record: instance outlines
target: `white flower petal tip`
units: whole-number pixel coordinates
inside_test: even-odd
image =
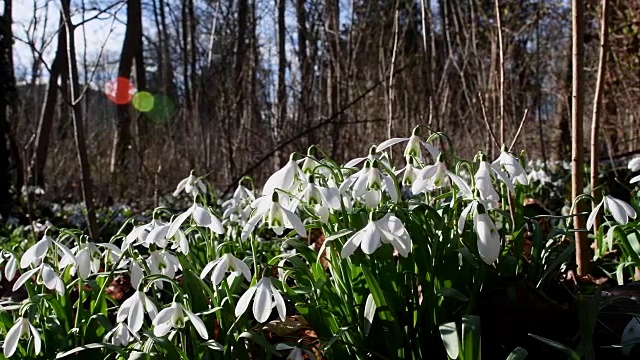
[[[399,218],[392,214],[388,214],[378,221],[370,220],[365,227],[351,236],[344,245],[341,251],[341,257],[346,258],[352,255],[358,247],[361,247],[363,252],[368,255],[372,254],[383,244],[391,244],[400,255],[406,258],[412,249],[412,241],[407,231]]]
[[[271,279],[268,277],[264,277],[255,285],[247,290],[241,297],[236,305],[235,312],[236,317],[242,316],[248,308],[252,298],[253,300],[252,312],[256,320],[261,323],[266,322],[271,314],[273,306],[276,307],[279,318],[284,321],[286,314],[286,306],[283,298],[279,291],[272,283]]]

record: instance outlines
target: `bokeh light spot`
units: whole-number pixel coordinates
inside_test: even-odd
[[[154,102],[153,106],[151,110],[145,113],[148,118],[153,121],[157,123],[163,123],[169,120],[174,114],[174,105],[172,101],[169,97],[162,95],[158,95],[154,97]]]
[[[153,109],[155,100],[153,95],[150,93],[145,91],[141,91],[134,94],[132,99],[132,103],[135,109],[141,112],[148,112]]]
[[[136,89],[132,82],[128,79],[123,77],[118,77],[118,78],[110,80],[105,84],[104,90],[106,95],[109,100],[119,105],[127,104],[131,101],[133,97],[136,92]]]

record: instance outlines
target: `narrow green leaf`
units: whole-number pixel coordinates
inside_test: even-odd
[[[533,337],[533,338],[542,342],[558,350],[564,354],[570,359],[575,360],[580,360],[580,356],[570,348],[560,343],[540,336],[536,335],[530,333],[529,336]]]
[[[267,341],[264,337],[257,334],[251,331],[245,331],[238,336],[238,338],[246,338],[251,340],[262,347],[267,351],[271,353],[276,356],[281,356],[281,354],[276,350],[274,346]]]
[[[479,316],[471,315],[462,316],[462,351],[464,360],[480,360],[481,356],[480,350],[481,336],[481,324]]]
[[[512,351],[507,358],[507,360],[520,360],[524,359],[528,356],[528,352],[523,348],[522,347],[518,347]]]
[[[68,351],[59,353],[56,355],[56,359],[61,359],[70,355],[80,352],[84,350],[106,348],[115,351],[122,351],[122,348],[109,343],[91,343],[74,348]]]
[[[438,296],[450,297],[461,301],[469,301],[469,298],[463,294],[463,293],[458,290],[454,288],[446,287],[448,288],[442,288],[437,291],[436,294]]]

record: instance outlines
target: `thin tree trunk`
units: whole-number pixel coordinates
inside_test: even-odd
[[[286,77],[286,44],[285,29],[286,31],[285,16],[285,8],[286,0],[276,0],[277,6],[277,29],[278,59],[278,73],[277,96],[277,108],[278,112],[276,124],[274,129],[272,129],[274,137],[274,144],[278,144],[281,139],[281,132],[284,128],[287,116],[287,100],[286,85],[285,81]],[[282,157],[281,152],[277,151],[275,158],[275,168],[279,170]]]
[[[600,191],[594,190],[598,187],[599,153],[599,135],[600,121],[602,114],[602,101],[604,89],[604,82],[606,74],[608,47],[608,0],[602,0],[600,46],[599,62],[597,78],[593,107],[591,133],[590,149],[591,154],[590,163],[590,176],[592,195],[596,204],[600,202],[601,196]],[[594,225],[594,230],[596,233],[600,223],[600,219],[596,218]]]
[[[80,170],[83,197],[85,206],[87,211],[87,220],[89,236],[96,242],[99,237],[99,228],[97,227],[96,216],[93,201],[93,195],[91,181],[90,169],[88,161],[82,120],[83,116],[80,101],[80,89],[78,81],[78,71],[76,62],[74,32],[74,26],[71,22],[70,0],[62,0],[62,16],[64,20],[67,39],[67,63],[69,71],[70,91],[70,105],[73,111],[72,114],[76,147]]]
[[[0,19],[0,127],[0,200],[0,217],[6,219],[11,212],[13,200],[10,194],[11,181],[10,172],[10,150],[8,146],[9,142],[9,134],[8,113],[12,100],[15,96],[15,78],[13,72],[11,46],[12,48],[12,0],[5,0],[4,8],[4,12]]]
[[[584,44],[583,40],[584,28],[584,2],[580,0],[572,0],[572,94],[572,199],[574,200],[583,193],[584,152],[583,145],[584,83]],[[584,215],[573,217],[573,225],[576,230],[575,234],[576,248],[576,260],[578,276],[586,276],[589,272],[590,246],[586,231],[582,231],[585,227]],[[581,213],[584,208],[581,202],[576,202],[575,207],[575,213]]]
[[[29,168],[29,183],[35,185],[44,186],[44,169],[46,165],[48,154],[50,135],[53,124],[58,94],[58,81],[62,68],[67,64],[66,45],[66,36],[63,19],[60,19],[60,30],[58,34],[58,43],[54,59],[52,63],[43,106],[40,115],[35,144],[35,150]]]
[[[132,133],[131,129],[132,121],[129,102],[122,104],[117,104],[117,122],[111,159],[110,170],[112,177],[112,182],[117,185],[118,191],[124,191],[125,187],[120,185],[131,179],[125,178],[130,175],[131,162],[129,157],[132,140]],[[130,80],[135,55],[139,53],[138,47],[141,43],[142,34],[141,21],[141,5],[140,0],[128,0],[127,9],[127,21],[118,70],[118,77]],[[118,85],[117,93],[129,91],[128,87],[123,89]]]

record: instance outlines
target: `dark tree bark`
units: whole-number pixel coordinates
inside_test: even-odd
[[[50,74],[45,95],[44,103],[40,115],[37,133],[35,141],[35,150],[33,154],[29,168],[29,183],[35,185],[44,186],[44,169],[47,161],[49,145],[55,114],[58,95],[58,80],[63,69],[67,63],[66,34],[64,30],[64,23],[62,18],[60,21],[60,29],[57,39],[58,43],[53,62],[50,68]]]
[[[117,122],[111,161],[110,171],[112,175],[119,174],[118,179],[126,181],[126,174],[129,174],[129,170],[131,165],[129,157],[130,153],[129,150],[132,143],[132,135],[131,126],[132,122],[131,111],[131,106],[128,104],[117,104]],[[135,56],[141,53],[140,49],[142,36],[142,29],[141,4],[140,0],[128,0],[126,29],[118,69],[118,78],[130,79]],[[128,91],[128,88],[118,88],[116,92]],[[144,69],[140,69],[136,66],[137,73],[144,72]],[[122,190],[124,187],[118,187]]]
[[[5,0],[3,15],[0,18],[0,127],[0,217],[5,219],[10,214],[13,201],[10,190],[11,186],[10,167],[10,149],[9,145],[10,141],[8,114],[16,91],[12,60],[12,31],[11,27],[12,21],[12,0]]]

